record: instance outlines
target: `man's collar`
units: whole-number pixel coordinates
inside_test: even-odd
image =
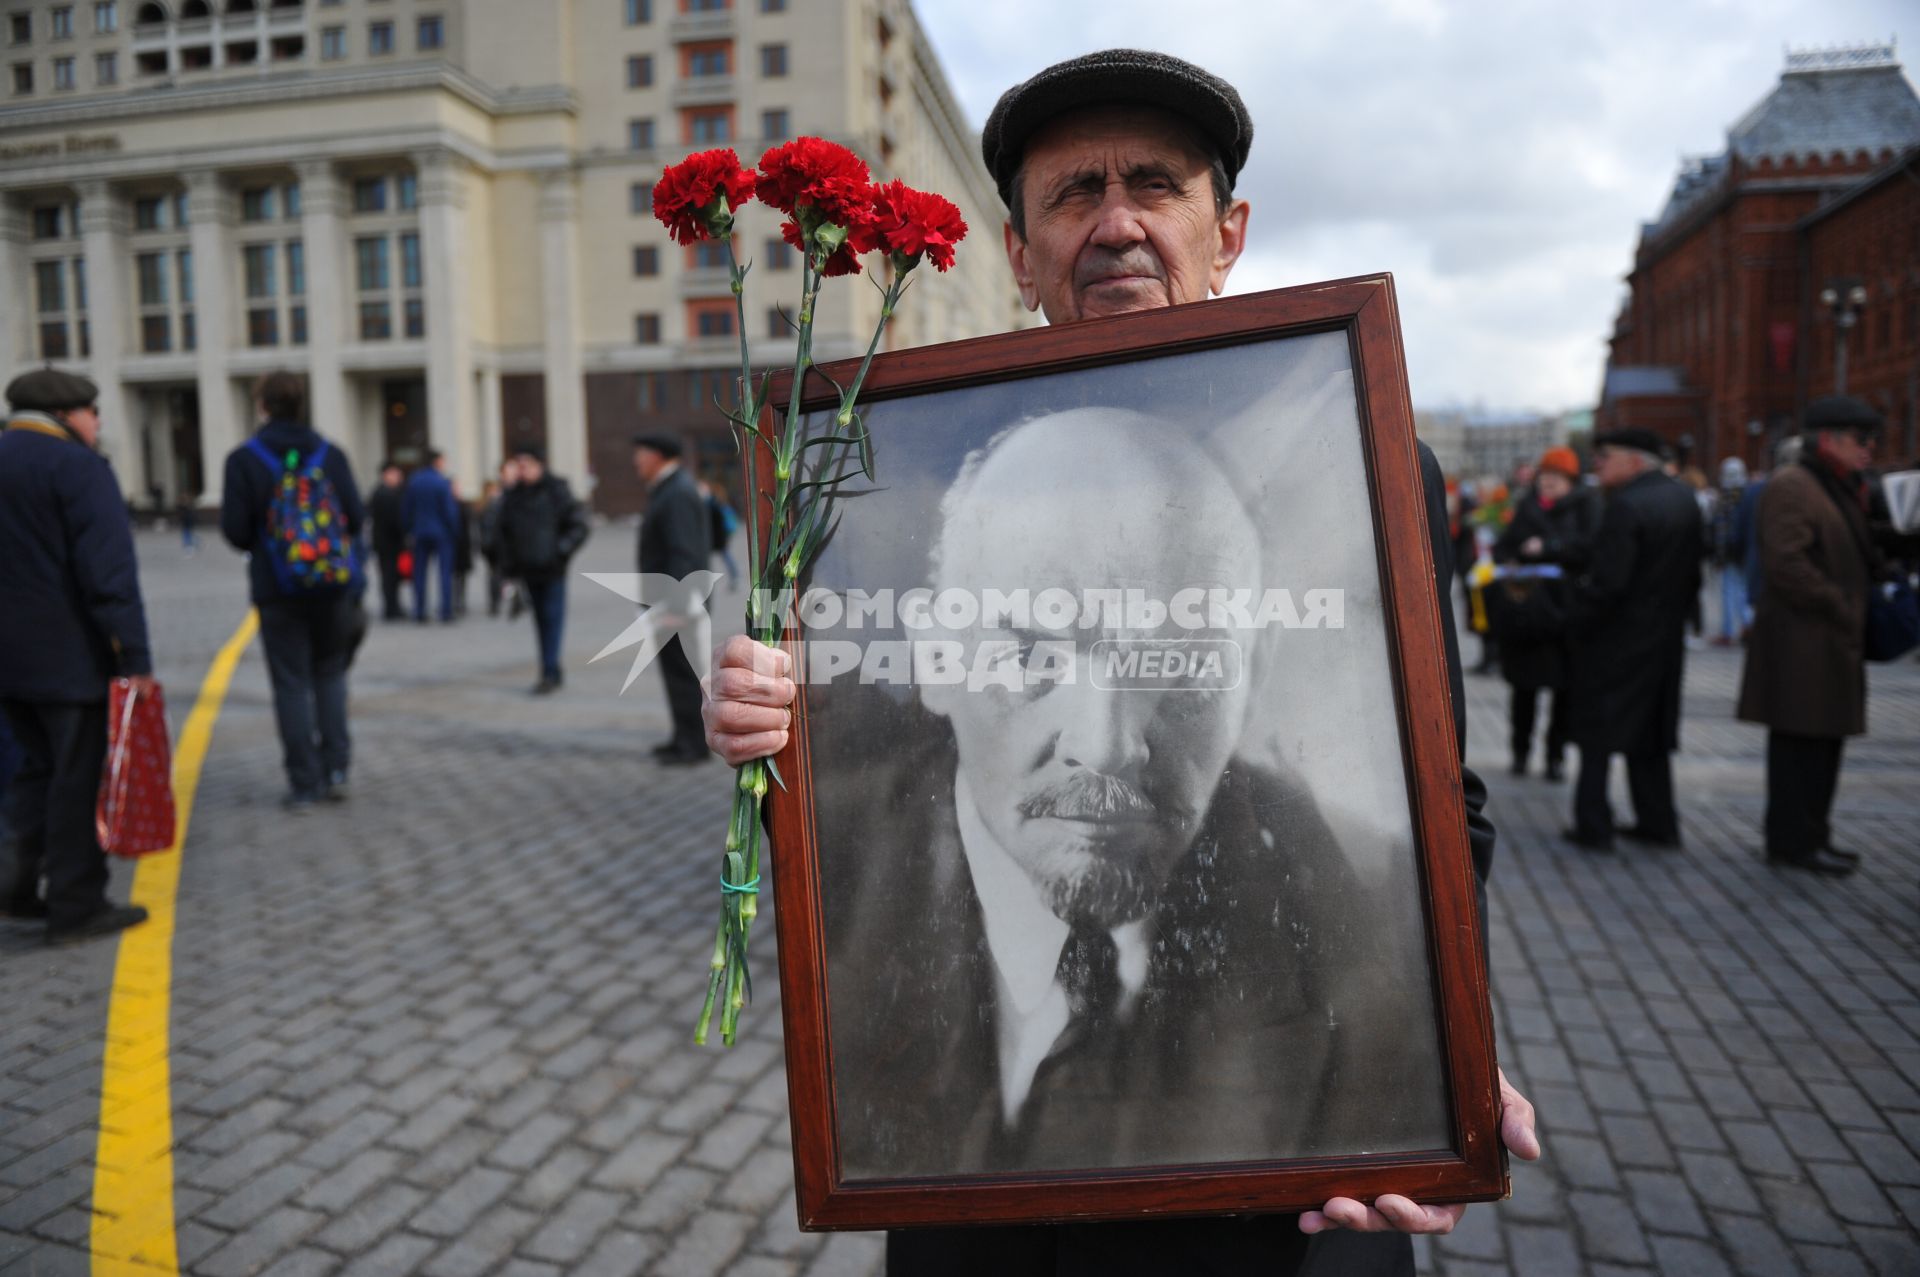
[[[84,447],[88,446],[80,436],[63,422],[52,415],[35,410],[20,410],[9,415],[5,429],[12,430],[17,429],[32,433],[38,433],[76,443]]]
[[[667,462],[657,474],[655,478],[648,486],[648,492],[656,491],[674,475],[680,471],[681,463],[676,460]]]

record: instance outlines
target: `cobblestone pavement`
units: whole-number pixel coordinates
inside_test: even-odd
[[[350,803],[288,822],[258,645],[243,662],[213,741],[184,862],[174,969],[175,1171],[182,1271],[229,1274],[873,1274],[880,1263],[876,1238],[796,1231],[770,928],[760,929],[761,997],[731,1053],[688,1044],[708,942],[713,837],[724,821],[724,773],[661,771],[645,751],[667,728],[655,676],[615,698],[623,663],[584,664],[628,616],[615,596],[575,582],[565,692],[533,701],[532,625],[474,617],[455,628],[377,625],[355,672],[356,783]],[[1701,652],[1690,667],[1686,748],[1678,764],[1688,848],[1592,858],[1559,843],[1567,787],[1504,775],[1504,683],[1469,679],[1474,762],[1490,776],[1502,838],[1492,895],[1495,985],[1502,1063],[1542,1110],[1547,1160],[1515,1167],[1513,1200],[1472,1210],[1453,1236],[1419,1248],[1424,1268],[1443,1273],[1920,1273],[1920,907],[1920,666],[1873,671],[1872,738],[1849,749],[1837,826],[1867,867],[1846,883],[1781,877],[1756,859],[1763,736],[1730,720],[1738,657]],[[83,1274],[111,945],[43,952],[29,927],[0,925],[0,1273]],[[140,543],[158,649],[180,721],[210,658],[245,610],[238,563],[220,547],[188,560],[164,537]],[[607,528],[589,546],[587,568],[625,569],[632,531]]]

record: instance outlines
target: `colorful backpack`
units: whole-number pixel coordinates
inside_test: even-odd
[[[337,491],[323,467],[330,448],[325,441],[303,461],[294,449],[278,459],[257,437],[248,441],[248,447],[279,479],[269,504],[261,553],[266,555],[281,595],[295,596],[360,587],[364,580],[359,544],[350,536]]]

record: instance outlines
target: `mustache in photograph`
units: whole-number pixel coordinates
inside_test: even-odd
[[[1166,282],[1164,266],[1151,246],[1143,243],[1117,250],[1090,244],[1076,262],[1074,283],[1078,286],[1084,287],[1105,279],[1128,276],[1147,276]]]
[[[1023,799],[1017,809],[1026,818],[1047,817],[1084,820],[1153,820],[1163,815],[1160,806],[1140,788],[1121,778],[1090,771],[1080,771]]]

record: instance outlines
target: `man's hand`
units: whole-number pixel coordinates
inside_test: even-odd
[[[1300,1217],[1300,1229],[1308,1235],[1339,1227],[1364,1232],[1398,1231],[1413,1234],[1444,1234],[1450,1232],[1467,1210],[1466,1204],[1424,1207],[1402,1195],[1390,1194],[1380,1196],[1371,1207],[1355,1199],[1341,1197],[1330,1200],[1321,1210],[1305,1212]],[[1542,1149],[1535,1129],[1535,1110],[1529,1101],[1510,1085],[1501,1070],[1498,1077],[1502,1105],[1501,1138],[1510,1153],[1526,1161],[1538,1160]]]
[[[1538,558],[1544,551],[1544,540],[1538,535],[1527,538],[1522,544],[1520,550],[1522,556],[1528,558]]]
[[[745,635],[736,635],[722,643],[714,653],[712,672],[703,682],[703,717],[708,745],[731,766],[778,753],[787,743],[796,688],[791,678],[792,660],[786,651],[766,646]]]
[[[138,697],[150,697],[156,693],[158,686],[155,677],[150,675],[128,676],[128,682],[133,693]]]

